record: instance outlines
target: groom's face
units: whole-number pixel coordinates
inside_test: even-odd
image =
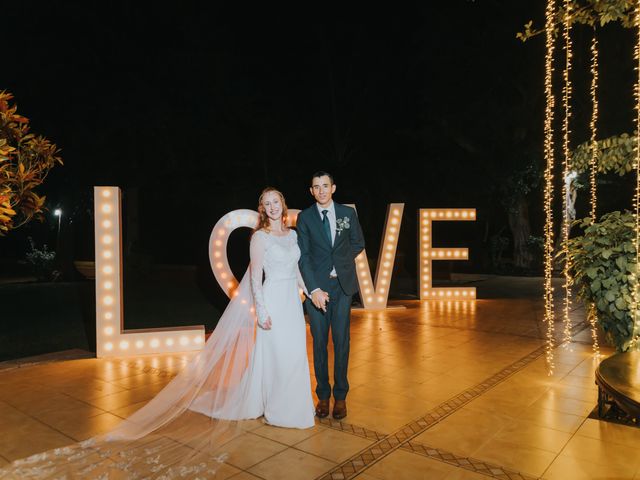
[[[311,193],[319,204],[322,206],[327,205],[331,202],[332,196],[336,189],[335,184],[332,184],[330,177],[326,176],[319,177],[312,178],[312,185],[310,189]]]

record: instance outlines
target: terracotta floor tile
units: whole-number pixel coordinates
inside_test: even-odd
[[[252,433],[290,446],[294,445],[302,441],[318,434],[325,429],[324,427],[317,425],[311,428],[305,429],[300,429],[284,428],[268,425],[264,425],[251,431]]]
[[[92,417],[73,420],[60,420],[53,422],[56,429],[77,441],[82,441],[97,435],[108,432],[122,422],[122,419],[110,413],[104,413]]]
[[[356,313],[352,317],[349,408],[348,424],[389,434],[476,385],[543,345],[544,325],[540,324],[544,310],[540,296],[533,299],[482,300],[457,307],[438,302],[406,301],[407,309]],[[487,390],[417,436],[415,441],[446,451],[467,455],[517,471],[558,478],[575,468],[577,479],[584,471],[603,476],[623,474],[632,479],[640,465],[617,465],[640,446],[638,430],[584,418],[596,404],[591,346],[574,343],[570,349],[555,349],[555,372],[550,377],[543,355]],[[108,430],[146,404],[194,355],[175,354],[103,359],[84,359],[35,365],[0,372],[0,463],[56,446],[65,445]],[[309,430],[290,430],[267,426],[259,419],[239,422],[236,430],[225,433],[223,447],[231,454],[222,476],[236,479],[320,477],[341,462],[370,445],[373,441],[321,425]],[[479,479],[488,477],[404,450],[396,450],[357,476],[364,480],[391,478]],[[210,426],[196,415],[185,417],[185,426],[193,422],[194,429],[173,432],[191,448],[200,448],[190,432]],[[312,368],[312,343],[308,333],[307,347]],[[330,370],[333,364],[333,348],[329,346]]]
[[[597,389],[585,388],[579,386],[560,383],[550,388],[550,392],[559,397],[574,399],[593,404],[597,404]]]
[[[562,397],[557,395],[550,390],[534,403],[530,406],[547,409],[569,414],[586,417],[595,407],[597,402],[589,402]]]
[[[12,428],[10,432],[5,432],[0,438],[0,455],[11,461],[54,448],[65,446],[74,443],[74,439],[59,432],[31,418],[29,421],[25,420],[18,428]]]
[[[356,402],[348,401],[348,415],[345,420],[349,423],[375,431],[388,434],[398,429],[414,418],[409,415],[401,415],[359,404],[356,404]]]
[[[522,421],[514,421],[504,427],[493,438],[520,445],[543,449],[557,454],[561,451],[571,438],[572,434]]]
[[[575,435],[569,442],[562,452],[563,456],[571,457],[576,459],[583,460],[605,466],[610,465],[620,468],[627,467],[630,475],[633,475],[640,466],[640,458],[637,454],[638,445],[630,447],[616,443],[610,443],[587,437]]]
[[[124,389],[133,389],[159,383],[165,384],[169,382],[170,378],[167,376],[161,376],[143,373],[139,373],[141,374],[134,375],[120,379],[114,380],[111,383]]]
[[[149,402],[145,400],[140,402],[125,406],[111,411],[111,413],[118,416],[122,418],[127,418]]]
[[[6,432],[11,430],[11,428],[18,427],[24,422],[32,418],[31,416],[21,411],[10,405],[0,401],[0,428]]]
[[[244,420],[238,421],[238,425],[239,429],[243,431],[250,432],[256,429],[260,428],[265,425],[264,419],[262,417],[257,419]]]
[[[236,474],[230,477],[227,478],[230,480],[259,480],[262,478],[251,474],[252,473],[242,471],[242,472]]]
[[[457,468],[448,474],[445,478],[445,480],[486,480],[488,477],[485,475],[468,470],[461,468]]]
[[[415,442],[426,446],[435,447],[463,456],[469,456],[481,445],[498,434],[502,429],[512,423],[512,419],[499,413],[473,410],[468,408],[462,408],[415,438]]]
[[[515,471],[526,473],[533,476],[541,476],[556,457],[556,454],[548,451],[533,447],[513,443],[495,438],[489,440],[472,453],[473,457],[479,459],[495,464],[503,466]]]
[[[562,384],[569,385],[574,385],[583,388],[587,389],[591,389],[597,392],[597,387],[595,383],[595,377],[590,378],[569,374],[560,379]]]
[[[86,379],[81,379],[76,382],[62,386],[54,387],[57,391],[64,394],[82,401],[87,401],[92,399],[101,397],[120,392],[126,389],[111,383],[95,379],[89,381]]]
[[[43,423],[57,428],[61,425],[80,423],[95,416],[106,413],[102,410],[89,404],[74,402],[60,408],[34,413],[32,416]]]
[[[604,442],[618,444],[636,448],[640,448],[640,429],[629,426],[621,425],[588,418],[577,431],[576,435],[584,436]]]
[[[329,461],[296,449],[290,448],[269,458],[248,469],[249,472],[267,480],[312,480],[331,469],[335,464]]]
[[[354,478],[358,480],[378,480],[378,477],[375,477],[369,474],[365,472],[359,474],[355,477]]]
[[[574,433],[586,419],[584,417],[560,412],[537,407],[530,407],[522,410],[516,415],[512,415],[512,418],[519,420],[530,422],[534,424],[553,429],[569,433]]]
[[[455,471],[456,467],[418,455],[403,451],[396,451],[373,465],[365,471],[366,474],[378,479],[385,480],[438,480],[445,479]]]
[[[337,463],[341,462],[360,451],[371,445],[375,441],[366,439],[350,434],[328,429],[325,429],[319,433],[295,445],[295,448]]]
[[[258,463],[277,454],[287,449],[286,445],[250,433],[246,433],[226,445],[224,450],[230,455],[226,463],[236,467],[245,470]]]
[[[547,480],[589,480],[596,479],[619,480],[627,480],[633,478],[633,471],[625,465],[618,465],[610,463],[606,465],[602,465],[585,460],[567,456],[563,454],[558,456],[544,474],[543,478]]]
[[[408,416],[407,418],[412,418],[420,416],[425,410],[425,405],[421,402],[416,402],[417,399],[387,391],[377,389],[368,385],[364,385],[350,390],[347,400],[348,412],[352,410],[351,405],[360,405],[367,406],[401,415]]]
[[[105,396],[87,400],[87,402],[106,411],[110,411],[115,410],[141,402],[149,400],[162,389],[162,385],[157,384],[153,384],[145,387],[141,387],[131,390],[124,390],[120,392]]]

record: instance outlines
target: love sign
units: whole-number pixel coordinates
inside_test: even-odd
[[[121,196],[119,187],[94,187],[95,225],[96,311],[97,357],[102,357],[135,354],[164,353],[194,350],[200,349],[204,343],[204,326],[135,330],[124,329],[122,288],[123,284],[122,261]],[[467,248],[436,248],[432,246],[433,221],[475,221],[475,209],[419,209],[419,291],[421,299],[456,300],[475,300],[475,287],[436,288],[432,287],[432,262],[438,260],[468,260]],[[372,276],[366,250],[360,253],[355,261],[361,299],[365,310],[378,310],[386,308],[404,208],[404,203],[391,203],[388,208],[374,280]],[[227,246],[231,233],[238,228],[254,228],[258,221],[258,212],[241,208],[225,214],[213,227],[209,242],[209,255],[212,271],[222,290],[231,298],[239,283],[231,270],[227,256]],[[294,228],[300,210],[290,208],[286,224]]]
[[[96,353],[98,358],[136,354],[163,353],[198,350],[204,345],[204,325],[175,328],[124,330],[123,300],[122,243],[121,214],[121,193],[119,187],[94,187],[95,271],[96,305]]]

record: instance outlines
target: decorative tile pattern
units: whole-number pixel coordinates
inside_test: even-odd
[[[477,473],[500,479],[511,480],[535,480],[535,478],[518,472],[513,471],[504,467],[488,463],[481,460],[468,457],[461,457],[449,452],[412,442],[408,442],[400,447],[401,449],[436,460]]]
[[[368,439],[379,440],[385,437],[385,434],[362,427],[333,419],[329,417],[318,420],[319,424],[342,432]]]
[[[459,458],[450,453],[415,445],[415,449],[411,447],[411,440],[429,428],[450,415],[457,410],[543,355],[546,347],[542,346],[475,386],[466,390],[441,404],[420,418],[409,423],[395,432],[381,438],[381,434],[358,427],[333,420],[320,421],[323,425],[368,438],[379,438],[376,443],[342,463],[324,475],[318,478],[322,480],[339,480],[350,479],[393,451],[403,447],[407,444],[407,450],[417,453],[424,452],[434,452],[426,456],[453,464],[457,464]],[[479,460],[469,459],[459,459],[460,462],[468,462],[472,465],[478,465],[472,470],[503,479],[531,479],[501,467],[495,467]]]

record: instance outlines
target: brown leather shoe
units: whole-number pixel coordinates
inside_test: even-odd
[[[328,416],[329,414],[330,404],[330,400],[328,399],[324,399],[326,400],[319,400],[317,404],[315,412],[316,416],[320,418],[324,418]]]
[[[344,400],[335,400],[333,412],[333,418],[339,420],[343,419],[347,416],[347,412],[346,401]]]

